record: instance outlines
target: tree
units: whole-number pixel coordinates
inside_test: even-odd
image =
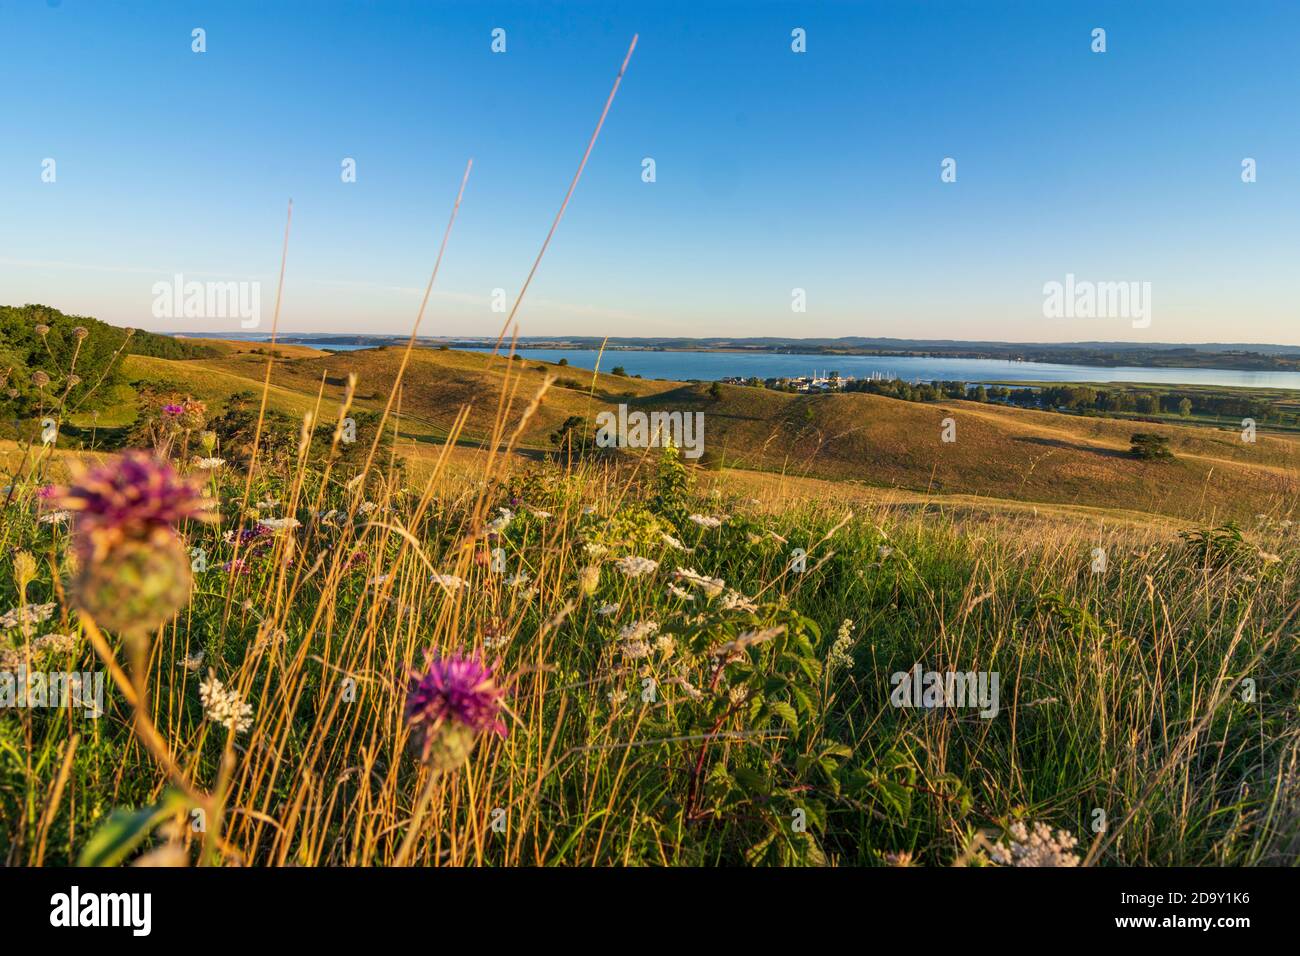
[[[1169,438],[1149,433],[1135,433],[1130,438],[1131,446],[1130,451],[1137,459],[1152,461],[1170,461],[1175,458],[1168,446]]]
[[[548,438],[562,456],[579,458],[594,454],[598,449],[595,430],[586,430],[586,420],[581,416],[568,416]]]
[[[1178,404],[1180,417],[1181,416],[1185,418],[1190,416],[1193,406],[1191,400],[1186,397],[1180,399]]]

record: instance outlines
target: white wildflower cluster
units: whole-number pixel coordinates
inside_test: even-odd
[[[694,601],[695,595],[687,589],[682,588],[675,584],[670,583],[667,588],[667,594],[672,597],[687,601]]]
[[[655,560],[635,555],[628,555],[618,559],[614,562],[617,568],[625,575],[629,577],[637,577],[655,571],[660,564]]]
[[[661,537],[665,544],[674,549],[690,553],[696,549],[687,547],[682,541],[672,535],[665,532],[661,532]]]
[[[521,587],[528,584],[532,577],[525,571],[519,571],[509,577],[506,581],[506,586],[513,589]]]
[[[701,574],[689,568],[678,567],[674,573],[674,577],[678,580],[683,581],[699,589],[710,597],[715,597],[721,593],[725,587],[725,580],[718,578],[712,578]]]
[[[468,582],[458,576],[451,574],[434,573],[431,577],[432,582],[437,584],[450,591],[454,591],[463,588],[468,587]]]
[[[617,603],[611,603],[609,604],[602,604],[597,608],[595,613],[601,617],[608,617],[618,612],[620,605]]]
[[[42,661],[45,657],[74,650],[78,642],[74,635],[62,634],[49,634],[37,638],[29,643],[26,648],[18,647],[6,647],[0,639],[0,670],[14,670],[29,661],[33,664]]]
[[[228,688],[210,671],[208,681],[200,683],[200,696],[207,718],[226,727],[228,731],[237,734],[245,732],[252,726],[253,707],[243,702],[237,691],[232,688]]]
[[[284,518],[262,518],[257,522],[263,527],[274,532],[279,532],[296,529],[300,526],[299,520],[292,517]]]
[[[1058,830],[1054,833],[1048,825],[1040,822],[1033,823],[1032,833],[1022,821],[1016,821],[1009,829],[1008,838],[994,847],[990,855],[993,861],[1001,865],[1020,867],[1077,867],[1080,860],[1075,851],[1078,840],[1066,830]]]
[[[497,508],[498,513],[486,526],[486,532],[497,534],[504,532],[514,518],[514,514],[508,509],[504,507]]]
[[[657,622],[647,620],[634,622],[625,626],[620,630],[619,639],[623,641],[645,641],[655,636],[659,630],[659,626]]]
[[[194,460],[195,467],[201,470],[215,470],[220,468],[226,464],[225,459],[214,457],[199,457]]]
[[[746,612],[756,612],[758,608],[756,603],[741,593],[732,589],[728,589],[720,601],[722,609]]]
[[[38,519],[39,523],[52,525],[59,524],[65,524],[72,518],[72,513],[67,510],[54,510],[44,514]]]
[[[700,514],[693,514],[688,516],[688,520],[703,528],[717,528],[723,523],[721,518]]]
[[[12,609],[0,617],[0,630],[8,630],[46,622],[50,619],[56,607],[55,603],[51,602],[46,604],[28,605]]]
[[[52,633],[40,637],[32,642],[32,651],[34,655],[42,655],[64,653],[74,650],[77,645],[77,640],[72,634]]]
[[[853,643],[853,620],[845,619],[840,625],[836,639],[832,645],[828,657],[828,665],[831,669],[842,667],[851,668],[853,664],[851,650]]]
[[[267,498],[255,503],[255,507],[259,510],[269,510],[279,506],[281,502],[279,499]]]

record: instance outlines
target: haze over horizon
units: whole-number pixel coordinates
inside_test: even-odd
[[[148,16],[126,17],[117,4],[67,0],[0,6],[0,104],[8,121],[0,165],[0,302],[35,303],[160,332],[242,332],[238,320],[157,319],[150,313],[157,281],[261,281],[261,333],[269,333],[287,199],[295,199],[280,333],[408,334],[467,158],[475,164],[421,335],[495,337],[505,316],[491,309],[494,288],[512,301],[555,214],[633,32],[641,39],[595,150],[519,314],[521,336],[888,338],[1023,343],[1099,342],[1300,345],[1296,300],[1300,134],[1285,118],[1300,95],[1300,8],[1283,3],[1007,4],[993,12],[962,4],[764,5],[760,10],[621,3],[590,11],[514,2],[455,7],[411,3],[147,4]],[[1151,320],[1044,317],[1044,285],[1070,275],[1089,281],[1151,283]],[[791,29],[807,30],[807,53],[791,51]],[[957,159],[957,182],[940,182],[941,162]],[[492,29],[506,29],[507,52],[492,53]],[[1091,31],[1106,29],[1106,53],[1091,52]],[[806,290],[807,312],[791,312],[793,288]],[[1242,182],[1242,159],[1257,161],[1258,181]],[[206,30],[206,53],[191,51],[193,28]],[[343,160],[356,160],[356,183],[340,180]],[[641,181],[644,158],[655,159],[656,182]],[[57,160],[57,181],[41,181],[46,158]]]

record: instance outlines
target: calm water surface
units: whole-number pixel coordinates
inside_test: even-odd
[[[860,379],[875,375],[912,381],[950,380],[968,382],[1006,381],[1179,384],[1283,388],[1300,389],[1300,372],[1132,367],[1103,367],[980,359],[909,357],[845,356],[836,357],[771,353],[687,352],[645,350],[608,350],[599,358],[602,372],[621,365],[629,375],[640,375],[647,379],[710,380],[733,376],[766,378],[799,376],[831,370]],[[519,349],[523,357],[552,363],[566,358],[571,366],[584,369],[594,369],[599,354],[595,350],[539,348]],[[364,347],[303,342],[340,351],[349,351]]]

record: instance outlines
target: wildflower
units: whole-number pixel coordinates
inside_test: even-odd
[[[79,326],[73,328],[72,333],[76,339],[81,340],[85,339],[89,335],[89,331],[84,327]]]
[[[723,610],[733,610],[745,612],[756,612],[758,608],[756,603],[744,595],[732,589],[728,589],[720,601]]]
[[[623,627],[619,634],[619,640],[627,642],[645,641],[659,632],[659,623],[652,621],[636,621]]]
[[[625,575],[629,577],[637,577],[655,571],[660,564],[655,560],[635,555],[628,555],[618,559],[614,562],[617,568]]]
[[[43,371],[37,370],[32,377],[33,384],[37,389],[42,389],[49,385],[50,381],[49,375]]]
[[[224,459],[213,457],[205,457],[201,458],[196,458],[194,463],[196,467],[202,470],[214,470],[223,466],[227,463]]]
[[[672,656],[675,651],[676,643],[675,639],[672,635],[666,634],[661,634],[656,637],[654,644],[656,650],[665,658]]]
[[[700,574],[692,569],[678,567],[674,573],[674,577],[698,588],[710,597],[715,597],[721,593],[725,586],[725,580],[718,578],[713,578]]]
[[[540,509],[529,508],[530,513],[536,518],[540,520],[545,520],[553,516],[551,513]]]
[[[74,387],[80,384],[82,380],[80,377],[74,374],[70,374],[67,379],[67,386],[70,388]]]
[[[14,577],[21,594],[37,575],[38,566],[35,559],[29,551],[19,550],[13,555],[13,567]]]
[[[259,518],[258,521],[259,526],[273,532],[277,532],[299,528],[301,523],[298,519],[291,517],[283,518]]]
[[[200,446],[206,454],[211,455],[215,448],[218,437],[215,431],[209,430],[205,430],[199,435]]]
[[[450,574],[446,574],[434,573],[431,578],[434,583],[438,584],[449,591],[453,591],[468,587],[468,582],[458,576]]]
[[[1009,827],[1008,836],[993,849],[990,855],[995,863],[1018,867],[1078,867],[1079,859],[1074,849],[1078,840],[1066,830],[1057,830],[1054,835],[1049,825],[1039,822],[1034,823],[1032,834],[1023,822],[1017,821]]]
[[[618,612],[620,606],[618,603],[602,604],[596,609],[595,613],[601,617],[608,617]]]
[[[835,641],[832,646],[828,658],[828,664],[830,668],[841,667],[853,667],[853,658],[850,652],[853,644],[852,630],[854,621],[846,618],[841,624]]]
[[[378,505],[370,501],[363,501],[358,507],[358,513],[363,515],[368,514],[374,511],[378,508]]]
[[[620,689],[608,693],[607,696],[611,703],[616,706],[626,701],[628,695],[626,691]]]
[[[665,532],[661,532],[661,538],[669,547],[689,553],[693,552],[695,549],[687,547],[677,538],[672,535]]]
[[[164,415],[169,417],[176,418],[183,414],[184,410],[184,406],[174,403],[170,403],[163,406],[161,410]]]
[[[595,593],[599,585],[600,577],[600,569],[598,565],[590,565],[581,570],[579,576],[579,587],[582,593],[590,596]]]
[[[28,604],[21,607],[12,609],[0,617],[0,630],[9,630],[30,625],[44,623],[50,619],[56,607],[54,601],[46,604],[33,605]]]
[[[466,763],[479,735],[490,730],[504,739],[509,731],[502,718],[504,691],[495,684],[494,667],[484,665],[479,659],[455,654],[448,656],[426,651],[424,672],[412,671],[405,708],[405,718],[422,761],[436,771],[451,771]]]
[[[72,516],[71,511],[60,509],[44,513],[38,520],[40,524],[60,525],[68,523]]]
[[[43,337],[47,336],[50,331],[50,326],[43,324],[37,324],[34,329],[37,334]]]
[[[890,556],[894,550],[893,548],[885,545],[880,545],[877,549],[877,553],[880,560],[882,561]]]
[[[506,585],[511,588],[517,588],[527,584],[531,579],[530,575],[524,571],[520,571],[510,576],[506,581]]]
[[[650,647],[645,641],[637,640],[623,642],[620,648],[622,654],[626,659],[633,660],[638,660],[649,656],[651,652]]]
[[[688,520],[703,528],[717,528],[722,524],[722,520],[716,517],[699,514],[693,514],[688,516]]]
[[[667,588],[667,594],[672,597],[687,601],[693,601],[695,596],[692,592],[670,583]]]
[[[32,642],[32,649],[33,655],[40,655],[64,653],[74,650],[77,645],[77,640],[72,634],[52,633],[38,638]]]
[[[912,852],[906,851],[900,851],[898,852],[889,852],[884,855],[884,859],[889,866],[896,867],[914,867]]]
[[[50,495],[49,504],[75,513],[75,554],[80,564],[71,591],[78,607],[112,630],[146,633],[170,618],[188,600],[191,578],[190,557],[173,526],[186,519],[212,520],[209,503],[190,479],[178,476],[168,464],[141,452],[129,452],[114,461],[78,475],[73,484]]]
[[[703,699],[704,694],[684,677],[679,677],[673,681],[682,688],[687,697],[694,701],[699,701]]]
[[[186,670],[192,672],[196,672],[202,664],[205,657],[205,650],[199,650],[199,651],[189,654],[184,658],[183,665]]]
[[[114,544],[128,538],[145,539],[171,533],[171,527],[186,519],[212,520],[211,505],[194,482],[177,475],[168,464],[142,452],[126,452],[115,461],[80,475],[69,488],[56,489],[47,499],[53,506],[76,513],[76,533],[98,556]]]
[[[268,498],[255,503],[255,507],[259,510],[268,510],[280,506],[280,499]]]
[[[208,719],[224,726],[229,731],[236,734],[243,733],[251,727],[253,713],[251,705],[245,703],[235,689],[226,687],[215,675],[214,670],[210,669],[208,680],[200,683],[200,699]]]
[[[499,534],[505,531],[513,519],[514,515],[510,510],[504,507],[499,507],[497,516],[495,517],[487,524],[486,529],[489,533]]]

